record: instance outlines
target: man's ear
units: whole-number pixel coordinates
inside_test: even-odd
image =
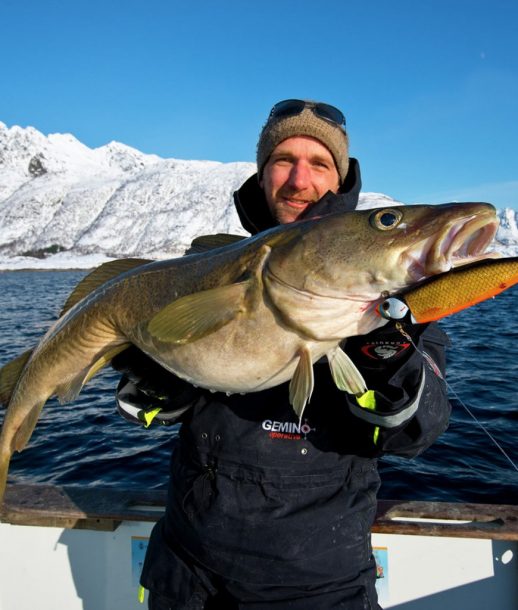
[[[258,183],[260,188],[263,189],[264,189],[264,171],[259,175],[258,176]]]

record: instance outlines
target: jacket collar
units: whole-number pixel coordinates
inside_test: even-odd
[[[265,199],[263,190],[259,186],[257,174],[253,174],[234,194],[234,203],[242,225],[244,229],[253,235],[277,225],[277,221],[272,216]],[[317,202],[309,208],[304,216],[305,219],[343,211],[354,210],[357,206],[361,185],[361,176],[359,162],[354,158],[350,158],[349,169],[345,180],[337,195],[329,192]]]

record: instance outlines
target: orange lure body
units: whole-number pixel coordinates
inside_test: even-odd
[[[426,323],[440,319],[477,304],[498,294],[518,283],[518,257],[497,259],[488,259],[459,267],[448,272],[432,277],[406,292],[400,295],[409,308],[412,315],[417,323]]]

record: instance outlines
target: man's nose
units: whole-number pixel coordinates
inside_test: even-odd
[[[295,189],[300,190],[307,188],[310,182],[310,173],[309,169],[307,165],[299,161],[297,161],[292,167],[290,172],[289,181],[290,186]]]

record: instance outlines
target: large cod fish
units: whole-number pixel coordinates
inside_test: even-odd
[[[166,261],[119,260],[100,267],[80,283],[65,305],[64,312],[35,348],[3,367],[0,373],[0,399],[8,406],[0,438],[0,501],[4,492],[11,453],[25,448],[46,400],[55,394],[63,402],[74,399],[86,382],[118,353],[133,344],[170,371],[196,385],[221,392],[256,392],[290,380],[290,400],[299,418],[313,390],[313,363],[326,355],[337,387],[356,395],[366,390],[362,377],[338,344],[346,337],[366,333],[388,322],[375,311],[384,298],[454,267],[492,256],[485,253],[497,230],[496,211],[490,204],[472,203],[433,206],[414,206],[347,212],[279,226],[258,235],[206,252]]]

